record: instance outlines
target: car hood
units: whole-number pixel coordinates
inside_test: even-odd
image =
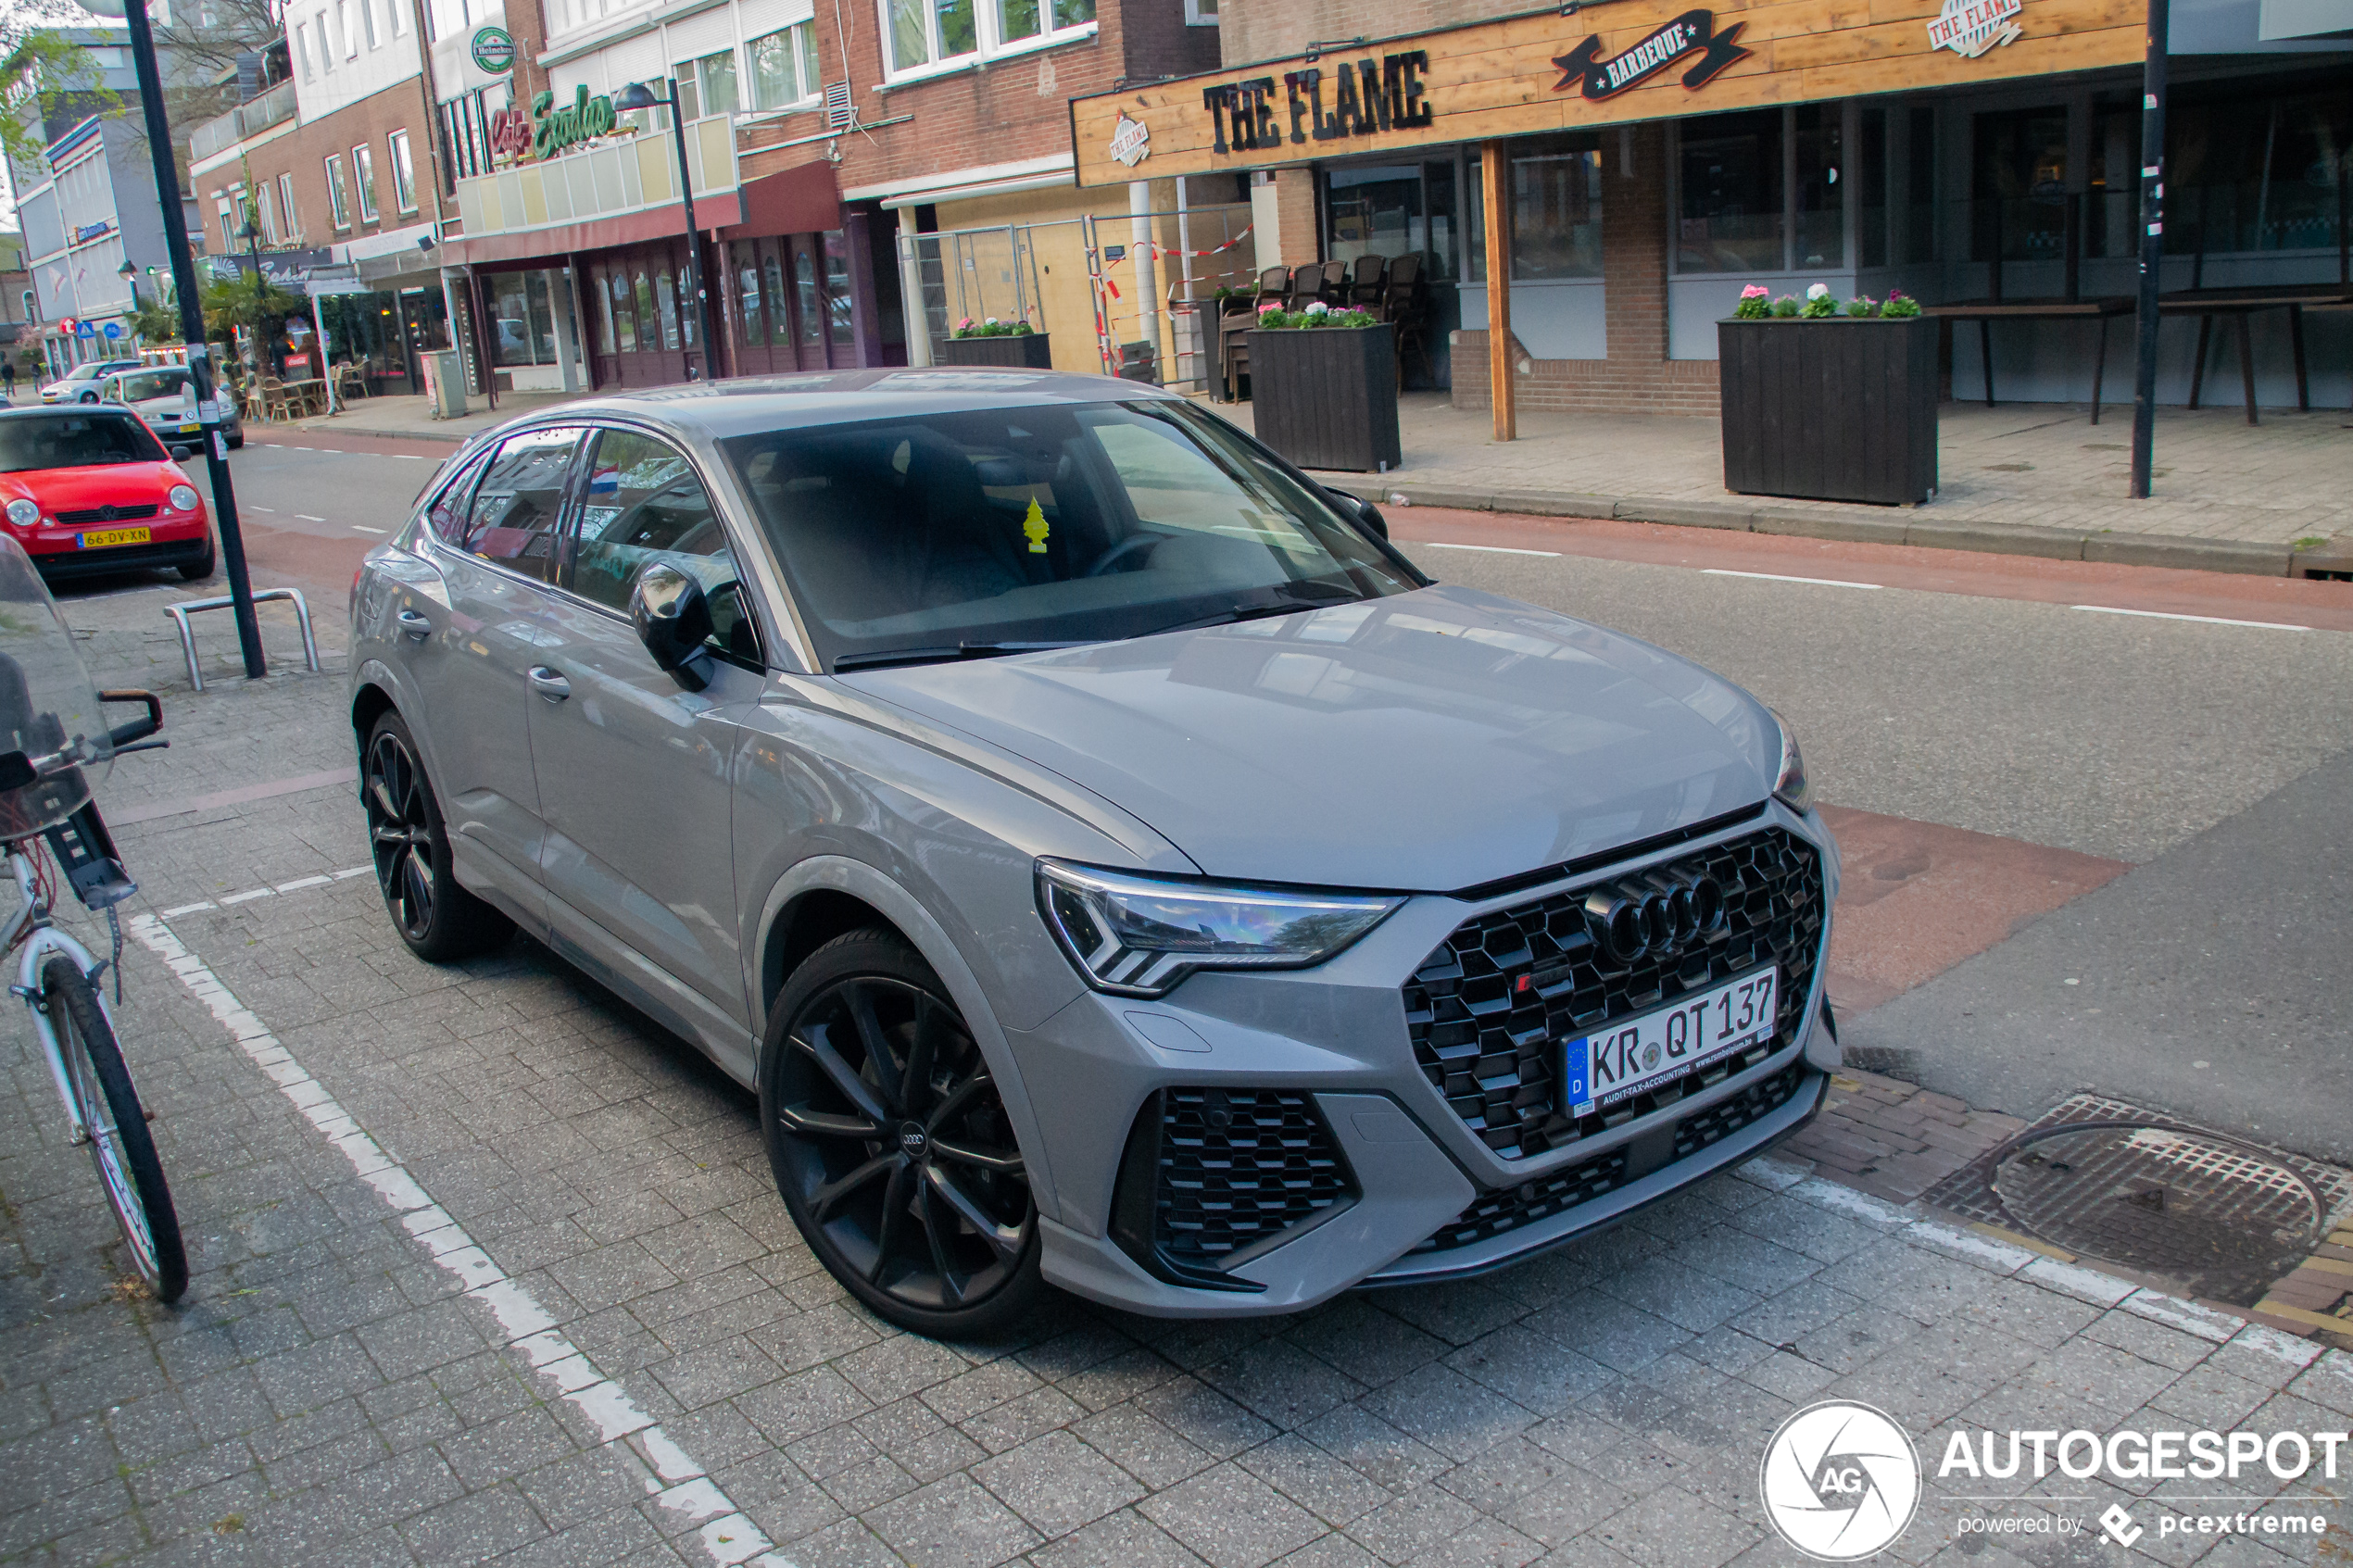
[[[1780,748],[1774,719],[1739,688],[1653,646],[1566,617],[1470,589],[1435,585],[1399,596],[1272,619],[1027,656],[855,673],[841,679],[864,693],[964,731],[1070,779],[1147,822],[1214,877],[1250,881],[1430,892],[1458,889],[1543,868],[1754,805],[1768,796]]]
[[[183,472],[170,462],[133,462],[0,474],[0,499],[31,497],[49,513],[104,506],[110,503],[140,505],[165,500],[171,486],[186,482]]]
[[[195,416],[188,410],[184,400],[181,395],[173,393],[127,405],[142,418],[150,420],[180,417],[184,411],[192,420]]]

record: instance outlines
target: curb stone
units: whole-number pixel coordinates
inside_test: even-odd
[[[1318,482],[1378,504],[1404,504],[1523,515],[1618,520],[1824,539],[2271,576],[2292,576],[2313,571],[2353,572],[2353,544],[2341,535],[2314,550],[2234,540],[2077,531],[1992,522],[1923,521],[1907,508],[1885,518],[1847,513],[1755,508],[1731,502],[1699,502],[1590,495],[1567,492],[1471,491],[1399,482],[1394,475],[1323,474]]]

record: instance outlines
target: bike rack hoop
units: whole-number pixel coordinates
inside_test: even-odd
[[[232,595],[180,601],[165,606],[165,611],[176,621],[194,691],[202,692],[205,688],[189,616],[195,612],[232,608],[235,602]],[[254,605],[274,600],[290,602],[294,607],[302,637],[308,671],[319,673],[321,667],[308,604],[300,590],[285,587],[257,590],[251,595]]]

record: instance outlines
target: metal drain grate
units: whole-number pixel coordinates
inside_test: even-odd
[[[2174,1282],[2189,1295],[2253,1307],[2271,1283],[2296,1267],[2353,1198],[2353,1177],[2334,1168],[2256,1146],[2120,1101],[2079,1095],[2057,1107],[2020,1135],[1961,1168],[1924,1196],[1927,1202],[1957,1213],[2031,1235],[2056,1246]]]

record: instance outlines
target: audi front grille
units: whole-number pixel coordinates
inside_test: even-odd
[[[1432,952],[1401,990],[1416,1062],[1456,1116],[1498,1156],[1512,1160],[1543,1154],[1653,1112],[1766,1060],[1799,1038],[1828,914],[1821,859],[1816,848],[1781,827],[1774,826],[1630,873],[1604,872],[1570,891],[1466,921]],[[1615,1104],[1575,1118],[1560,1101],[1557,1043],[1649,1010],[1768,963],[1780,966],[1776,1033],[1768,1041]]]

